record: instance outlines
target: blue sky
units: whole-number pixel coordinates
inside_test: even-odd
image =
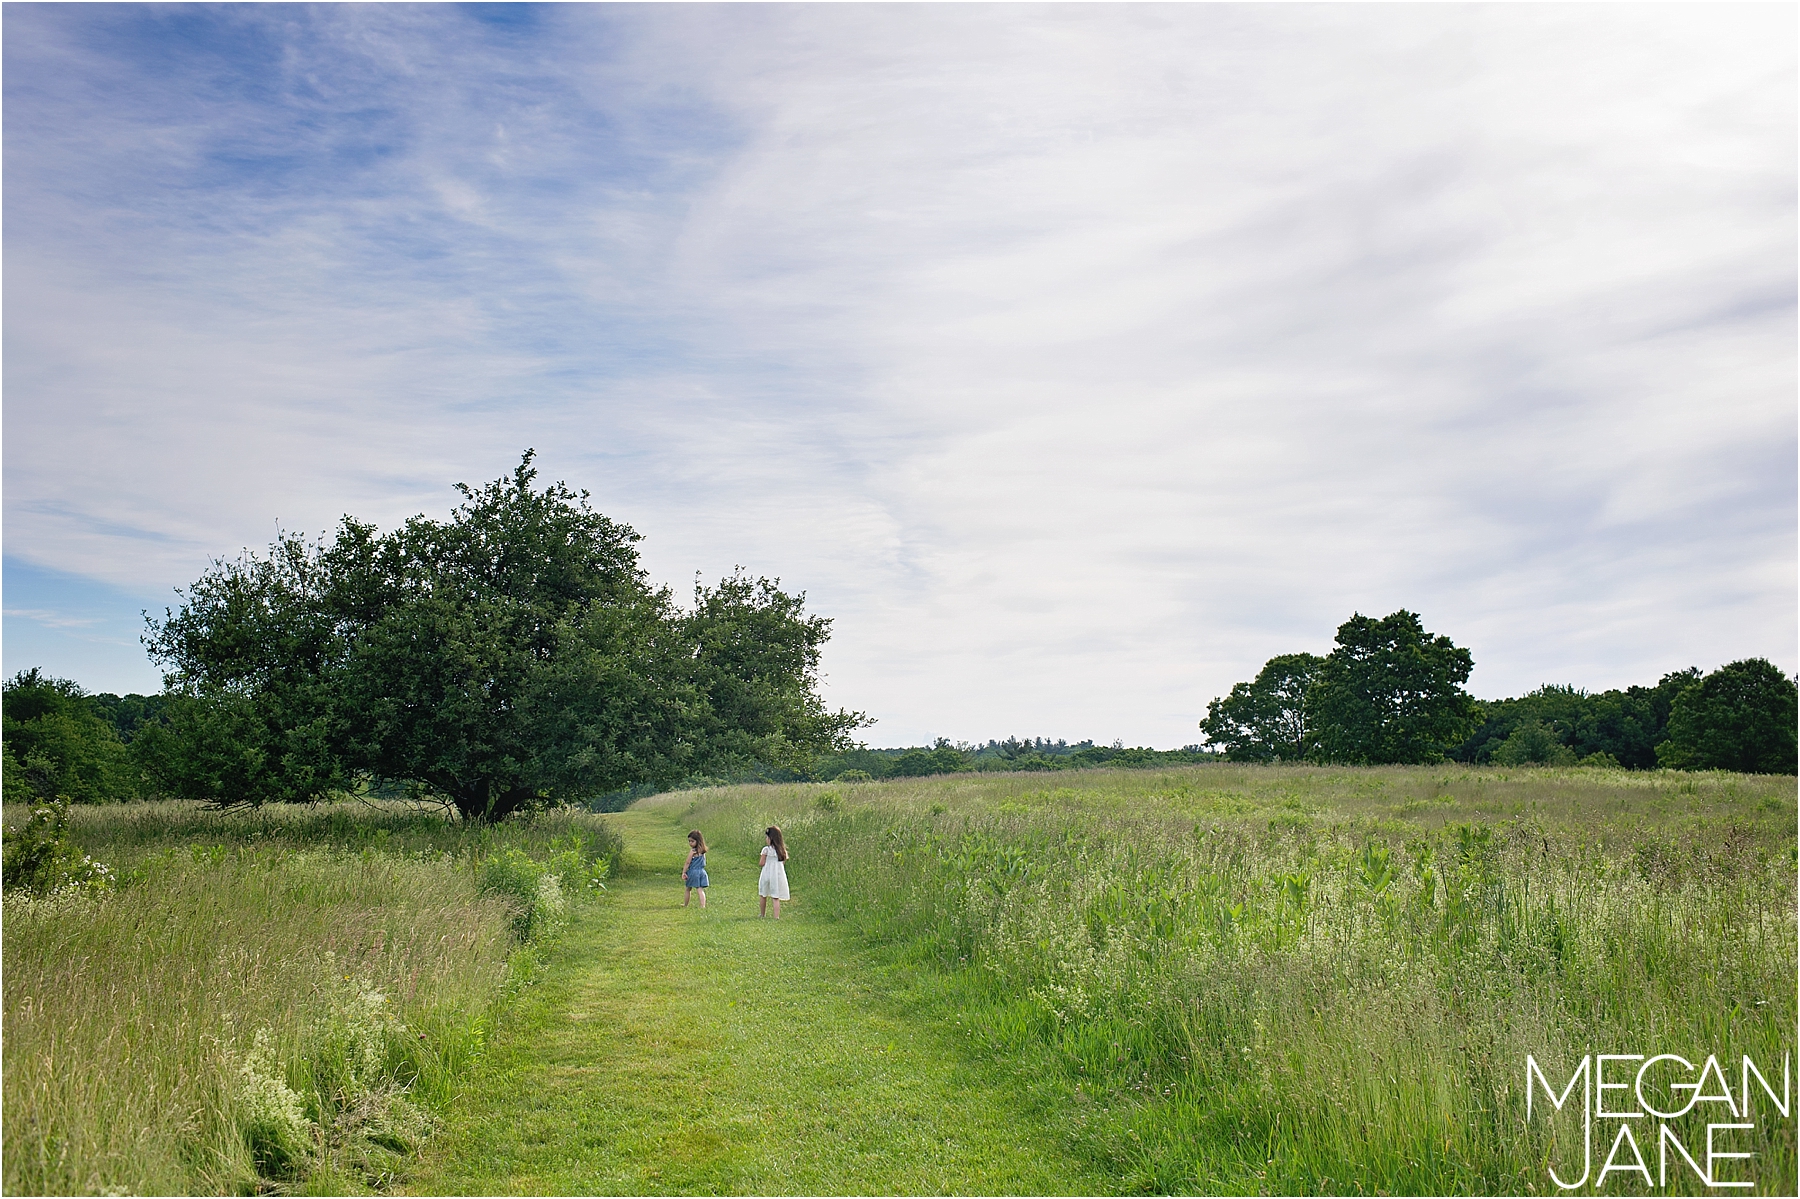
[[[742,565],[781,578],[834,620],[827,697],[876,716],[875,744],[1019,734],[1190,743],[1206,702],[1280,652],[1326,650],[1341,620],[1407,607],[1475,653],[1477,695],[1513,695],[1547,681],[1608,688],[1756,654],[1796,670],[1795,11],[1784,6],[136,6],[5,6],[4,670],[37,665],[105,691],[156,686],[135,633],[212,559],[353,514],[385,525],[451,507],[451,483],[499,477],[532,445],[542,466],[639,530],[651,575],[678,588]]]

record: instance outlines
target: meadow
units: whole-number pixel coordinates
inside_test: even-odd
[[[483,1045],[508,996],[531,979],[534,942],[606,875],[619,850],[618,838],[595,817],[560,812],[494,829],[464,826],[404,805],[345,804],[218,813],[185,802],[73,807],[66,834],[89,857],[108,866],[113,883],[34,895],[15,889],[4,898],[4,1187],[7,1193],[253,1193],[277,1188],[337,1194],[386,1186],[437,1126],[436,1114]],[[8,842],[22,835],[31,813],[8,808]]]
[[[974,1049],[1068,1081],[1072,1140],[1126,1190],[1199,1193],[1545,1193],[1583,1172],[1582,1126],[1574,1111],[1525,1121],[1526,1055],[1561,1089],[1587,1053],[1717,1055],[1737,1090],[1739,1059],[1748,1054],[1780,1090],[1796,1027],[1795,779],[1780,777],[1579,769],[1219,767],[724,789],[640,800],[749,853],[767,822],[788,830],[796,893],[854,928],[860,938],[941,978],[937,1018],[958,1021]],[[1718,1177],[1753,1181],[1755,1193],[1794,1193],[1795,1127],[1758,1094],[1752,1158]],[[1698,1108],[1670,1127],[1698,1155],[1709,1118]],[[1668,1191],[1707,1191],[1677,1158]],[[1611,1174],[1604,1191],[1643,1191],[1638,1175]],[[1610,1147],[1604,1139],[1592,1151],[1598,1172]]]
[[[348,803],[224,813],[171,803],[75,807],[67,835],[113,882],[4,900],[4,1187],[9,1193],[482,1192],[1537,1193],[1583,1172],[1577,1108],[1524,1118],[1526,1055],[1561,1089],[1588,1053],[1716,1055],[1734,1092],[1747,1054],[1780,1090],[1796,1027],[1796,791],[1793,777],[1561,768],[1209,766],[724,787],[651,796],[615,818],[562,810],[486,828],[402,805]],[[1720,1173],[1775,1195],[1796,1190],[1795,1126],[1761,1094]],[[754,859],[767,823],[787,830],[795,901],[778,923],[755,918]],[[712,842],[713,907],[683,910],[677,871],[688,826]],[[1674,1159],[1665,1188],[1619,1173],[1581,1193],[1713,1193]],[[1717,1107],[1668,1122],[1698,1156]],[[9,846],[29,813],[7,810]]]

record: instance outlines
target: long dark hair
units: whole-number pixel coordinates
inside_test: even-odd
[[[706,844],[702,835],[699,830],[692,830],[688,835],[688,839],[695,847],[697,853],[704,854],[707,852]]]
[[[777,826],[769,826],[765,831],[770,843],[776,850],[780,861],[784,862],[789,859],[781,831]]]

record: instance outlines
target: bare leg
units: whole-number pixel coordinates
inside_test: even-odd
[[[683,906],[685,907],[689,906],[693,893],[693,888],[687,888]]]
[[[781,901],[778,897],[773,900],[773,909],[774,907],[773,917],[776,919],[780,919]]]
[[[760,916],[767,917],[768,901],[768,897],[761,897],[760,906]]]
[[[700,908],[704,910],[707,906],[706,901],[706,890],[702,888],[698,890],[699,904]]]

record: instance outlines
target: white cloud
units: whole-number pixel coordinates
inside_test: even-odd
[[[230,59],[245,38],[283,65],[266,89],[199,71],[150,76],[81,12],[8,11],[7,529],[9,554],[139,588],[186,580],[211,556],[349,511],[386,522],[448,505],[446,482],[499,475],[523,446],[644,533],[652,572],[673,582],[741,562],[805,588],[835,623],[832,698],[881,716],[876,741],[1034,733],[1181,744],[1210,698],[1278,651],[1325,648],[1342,618],[1409,607],[1476,652],[1478,692],[1512,694],[1548,679],[1609,687],[1755,653],[1795,668],[1794,13],[1780,8],[827,6],[542,10],[540,29],[496,34],[444,9],[238,10],[194,44]]]

